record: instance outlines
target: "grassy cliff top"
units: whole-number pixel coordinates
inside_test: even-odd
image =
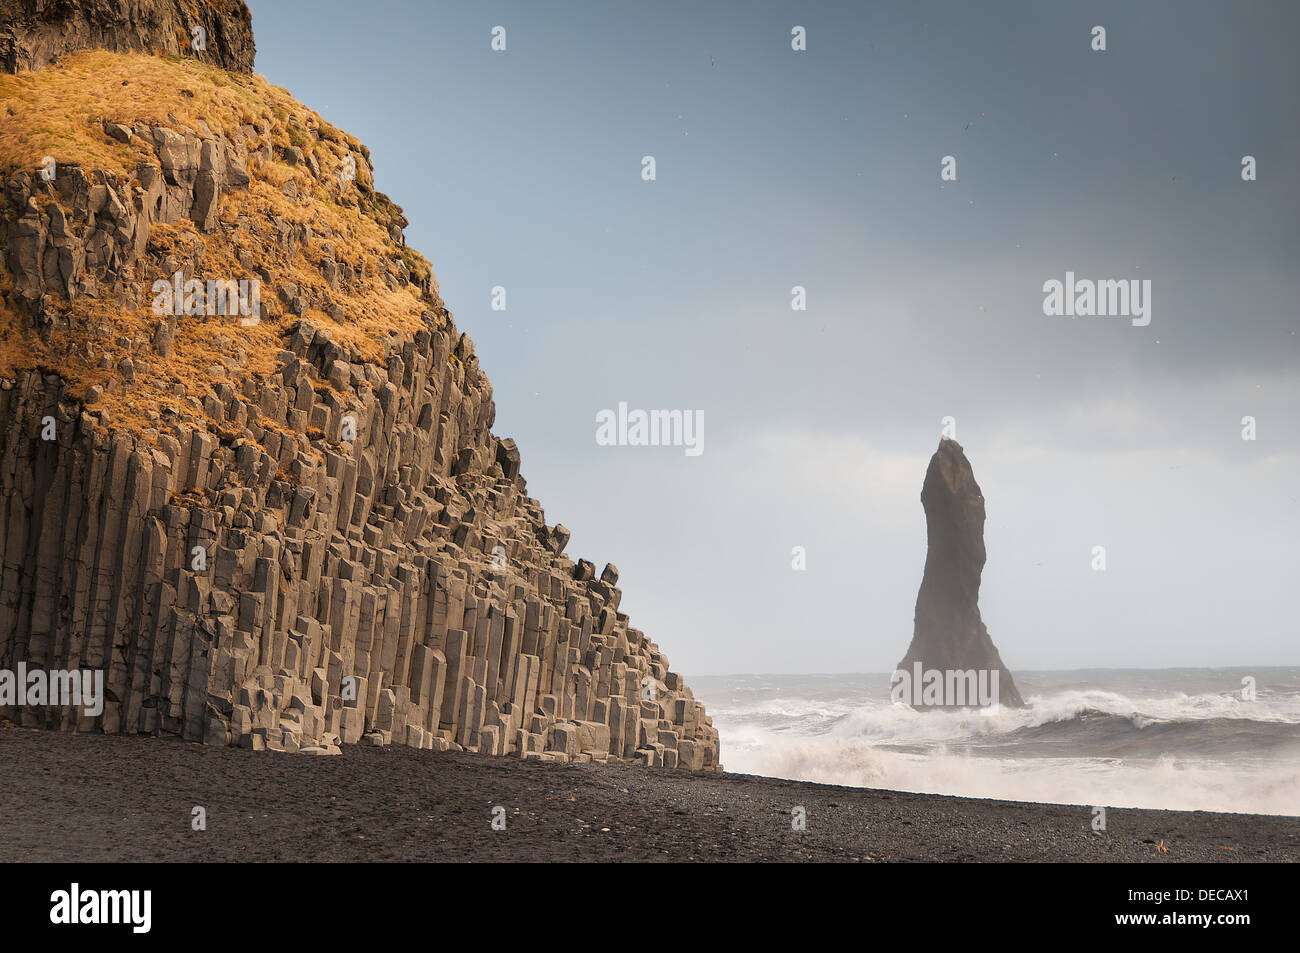
[[[124,143],[106,133],[106,123],[165,128],[249,143],[247,188],[221,192],[216,227],[204,232],[188,220],[150,227],[147,249],[121,284],[127,295],[111,296],[102,289],[54,305],[64,319],[40,335],[10,303],[0,304],[0,377],[37,367],[60,373],[76,396],[99,393],[116,426],[147,426],[153,411],[186,395],[201,398],[223,367],[237,378],[271,374],[285,332],[298,320],[276,301],[279,290],[291,285],[306,304],[304,317],[368,360],[381,360],[386,338],[426,328],[428,311],[448,322],[428,261],[405,245],[399,232],[406,222],[399,208],[375,189],[367,148],[260,77],[228,72],[190,59],[88,50],[67,55],[54,67],[0,78],[0,177],[7,181],[25,171],[34,178],[33,199],[41,208],[58,203],[72,221],[59,190],[34,174],[46,156],[109,186],[125,205],[143,193],[138,168],[160,161],[152,141],[137,134]],[[176,319],[173,357],[165,359],[144,349],[157,323],[150,286],[176,262],[194,265],[194,278],[250,278],[264,270],[260,296],[276,306],[252,328],[219,317],[181,316]],[[117,369],[124,358],[146,359],[149,374],[124,387]],[[5,201],[6,226],[29,211]],[[355,180],[341,185],[338,172],[351,157]],[[8,294],[15,280],[6,261],[0,292]],[[347,282],[326,280],[337,264],[345,267]],[[285,227],[306,238],[285,242]]]

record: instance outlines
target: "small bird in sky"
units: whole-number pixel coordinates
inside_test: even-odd
[[[965,131],[969,129],[974,123],[973,121],[970,121],[966,123],[966,124],[963,131]]]
[[[715,66],[716,64],[714,57],[710,54],[710,62],[711,66]]]

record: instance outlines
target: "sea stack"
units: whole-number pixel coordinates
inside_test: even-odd
[[[983,531],[985,520],[984,498],[961,446],[954,440],[942,438],[926,472],[921,497],[927,520],[928,549],[915,612],[914,637],[897,669],[915,681],[913,672],[986,672],[990,686],[996,672],[998,704],[1013,707],[1024,706],[1012,675],[1002,661],[981,618],[978,603],[981,575],[986,559]],[[959,707],[950,695],[920,699],[921,687],[918,683],[907,701],[915,707]]]

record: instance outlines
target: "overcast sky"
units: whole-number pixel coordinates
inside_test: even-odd
[[[684,673],[890,671],[907,648],[926,546],[920,487],[944,417],[951,416],[988,502],[982,615],[1006,663],[1013,669],[1300,664],[1294,593],[1300,564],[1300,183],[1298,6],[1285,3],[844,3],[373,3],[252,1],[259,72],[371,147],[378,186],[406,210],[408,242],[432,261],[443,296],[495,386],[498,434],[518,440],[530,493],[574,533],[568,553],[620,566],[625,610]],[[704,412],[704,450],[596,445],[596,413],[627,405]],[[1151,318],[1045,316],[1043,283],[1070,272],[1091,279],[1151,279]],[[957,182],[940,181],[942,157],[955,157]],[[807,570],[791,569],[792,547],[807,547]],[[1256,157],[1257,181],[1241,180],[1244,155]],[[793,286],[806,287],[807,311],[791,309]],[[790,49],[794,26],[806,28],[807,51]],[[1094,25],[1106,27],[1106,51],[1092,51]],[[507,289],[507,311],[490,308],[496,285]],[[1257,440],[1241,439],[1245,415],[1257,419]],[[506,51],[491,51],[494,26],[505,27]],[[645,155],[656,158],[656,181],[641,178]],[[1106,571],[1091,568],[1097,545],[1106,547]]]

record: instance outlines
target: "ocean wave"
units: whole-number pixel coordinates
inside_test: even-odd
[[[1292,759],[1285,763],[1242,760],[1228,763],[1163,756],[1141,761],[1095,758],[992,759],[938,749],[922,755],[876,749],[860,742],[839,738],[799,741],[765,739],[754,745],[741,738],[728,736],[724,740],[724,762],[728,771],[830,784],[993,799],[1128,808],[1212,811],[1300,816],[1300,761]]]
[[[1261,726],[1300,728],[1300,694],[1262,695],[1248,702],[1233,694],[1183,695],[1134,699],[1111,691],[1064,691],[1050,696],[1030,696],[1026,708],[991,710],[972,709],[920,711],[879,698],[845,698],[832,701],[782,697],[730,706],[711,701],[709,706],[718,719],[731,723],[764,723],[792,728],[795,724],[810,734],[832,733],[882,741],[931,742],[1011,736],[1026,729],[1053,724],[1068,723],[1097,726],[1099,716],[1123,720],[1138,729],[1175,722],[1184,723],[1238,721]]]
[[[1131,694],[1099,689],[1071,689],[1030,695],[1025,709],[918,711],[858,692],[806,700],[788,692],[765,701],[751,696],[731,707],[710,701],[728,770],[808,781],[978,797],[1153,808],[1300,815],[1300,692],[1263,692],[1251,702],[1232,692]]]

